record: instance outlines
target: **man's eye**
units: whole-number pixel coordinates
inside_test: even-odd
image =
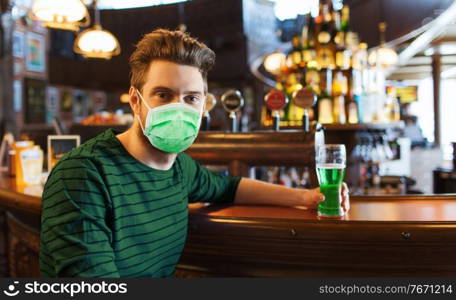
[[[185,98],[186,101],[194,103],[194,102],[198,102],[200,100],[199,97],[191,95],[187,96]]]
[[[171,95],[168,93],[164,92],[160,92],[155,95],[162,99],[167,99],[171,98]]]

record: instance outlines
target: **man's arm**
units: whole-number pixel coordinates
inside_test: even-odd
[[[235,196],[234,204],[245,205],[269,205],[292,206],[303,206],[309,208],[316,208],[319,202],[324,201],[324,195],[320,193],[320,188],[310,189],[296,189],[279,185],[272,184],[243,177],[238,186]],[[349,208],[349,203],[348,188],[344,182],[342,190],[342,206],[347,212]]]
[[[233,203],[239,205],[260,205],[303,206],[309,208],[316,208],[319,202],[323,201],[324,197],[319,188],[311,189],[296,189],[264,182],[247,178],[233,177],[217,174],[208,170],[185,154],[180,157],[188,174],[189,182],[185,184],[189,189],[189,202],[206,202]],[[349,203],[348,188],[344,182],[342,189],[342,206],[345,212],[349,210]]]

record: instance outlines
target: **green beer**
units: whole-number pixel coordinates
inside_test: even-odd
[[[343,212],[340,205],[341,199],[341,192],[342,184],[345,174],[345,164],[329,163],[324,163],[322,164],[317,164],[317,174],[320,186],[320,192],[325,195],[325,200],[318,205],[318,213],[320,216],[335,217],[342,216]]]

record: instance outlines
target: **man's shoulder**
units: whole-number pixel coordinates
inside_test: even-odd
[[[184,161],[193,160],[189,155],[184,152],[180,152],[182,153],[178,153],[177,156],[177,160],[180,161]]]
[[[178,154],[176,159],[179,164],[180,165],[181,165],[185,172],[186,169],[194,167],[195,163],[195,160],[189,155],[186,153],[182,152]]]
[[[111,165],[110,160],[111,160],[118,156],[116,146],[114,133],[108,130],[76,147],[64,155],[53,168],[50,174],[50,178],[55,176],[55,173],[60,173],[60,176],[72,176],[76,174],[80,176],[89,172],[94,172],[98,173],[104,165]]]
[[[86,164],[90,162],[94,162],[101,158],[106,158],[113,157],[116,155],[115,151],[118,150],[118,146],[114,139],[116,138],[112,130],[106,130],[106,131],[86,141],[79,146],[73,149],[64,155],[59,162],[59,164],[72,164],[77,163],[82,164]]]

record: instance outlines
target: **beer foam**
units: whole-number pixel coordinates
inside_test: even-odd
[[[317,164],[316,168],[327,169],[342,169],[346,168],[345,164],[338,164],[330,163],[326,163],[324,164]]]

